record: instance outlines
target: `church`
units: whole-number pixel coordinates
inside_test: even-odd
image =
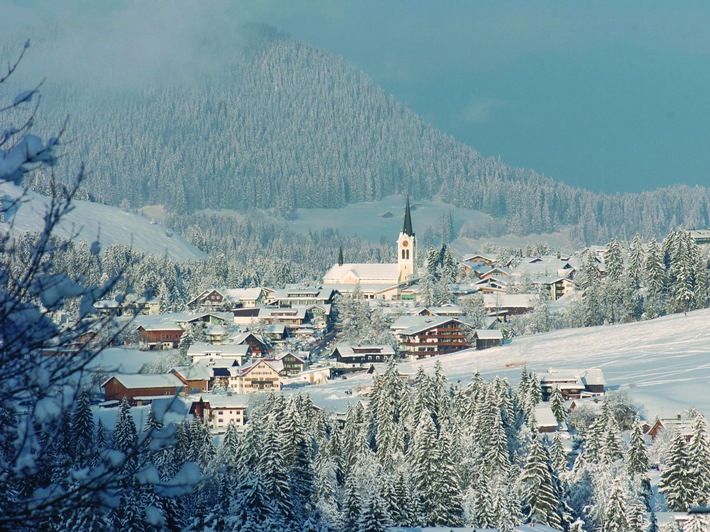
[[[409,197],[407,197],[405,211],[403,228],[397,241],[397,263],[391,264],[356,263],[344,263],[342,249],[337,262],[323,277],[323,288],[336,290],[344,294],[350,294],[358,291],[365,299],[384,299],[388,300],[415,299],[415,293],[409,289],[416,280],[416,262],[417,248],[415,234],[413,230]]]

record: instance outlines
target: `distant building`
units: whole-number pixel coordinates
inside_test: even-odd
[[[336,346],[331,355],[339,366],[348,367],[357,367],[366,364],[379,363],[386,362],[395,356],[395,352],[391,345],[352,345],[345,343],[341,343]]]
[[[540,382],[543,401],[548,400],[554,388],[558,388],[565,399],[578,399],[586,396],[601,395],[605,393],[606,380],[601,369],[594,368],[585,370],[564,370],[550,369],[544,374],[540,375]]]
[[[132,406],[138,406],[151,403],[154,399],[178,395],[183,389],[184,383],[173,374],[150,374],[114,375],[105,381],[101,386],[104,390],[106,401],[127,399]]]
[[[421,359],[471,348],[472,344],[467,337],[466,329],[470,326],[460,319],[444,316],[401,316],[391,327],[399,342],[399,351],[411,359]]]
[[[211,395],[202,397],[197,401],[193,401],[189,412],[197,418],[202,420],[209,428],[215,430],[226,429],[231,421],[238,427],[243,427],[246,421],[247,400],[245,397],[236,395]]]

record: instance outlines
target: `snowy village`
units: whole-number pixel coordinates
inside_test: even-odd
[[[162,530],[336,532],[709,532],[710,523],[710,190],[688,178],[625,190],[600,180],[569,184],[475,151],[461,128],[484,127],[477,139],[505,137],[515,147],[511,130],[496,131],[490,118],[523,97],[467,103],[455,121],[447,108],[418,108],[419,83],[404,90],[408,77],[395,68],[428,55],[397,50],[396,42],[350,62],[374,20],[413,16],[414,42],[428,39],[423,24],[446,18],[431,34],[443,41],[490,13],[480,6],[378,6],[366,15],[345,4],[337,14],[317,1],[302,8],[313,19],[299,27],[300,8],[221,3],[206,7],[180,0],[148,6],[130,2],[91,7],[72,1],[61,7],[16,3],[0,12],[0,192],[0,471],[0,529],[17,531]],[[358,43],[341,51],[299,40],[304,27]],[[522,20],[537,32],[561,16],[572,27],[585,17],[573,7],[564,16],[541,9],[541,27],[529,13]],[[486,28],[499,28],[508,8],[493,5]],[[583,155],[590,143],[568,151],[593,168]],[[450,68],[436,80],[464,75]],[[497,91],[520,89],[508,79]],[[482,50],[501,49],[487,40]]]

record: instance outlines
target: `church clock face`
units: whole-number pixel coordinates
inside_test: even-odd
[[[407,246],[408,248],[409,243],[406,239],[402,244],[402,246],[406,248]]]

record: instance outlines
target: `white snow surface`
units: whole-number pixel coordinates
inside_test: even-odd
[[[620,388],[628,391],[634,400],[644,405],[646,419],[671,416],[692,406],[701,411],[706,417],[710,416],[710,308],[685,314],[678,314],[647,321],[621,325],[562,330],[545,334],[517,337],[509,344],[481,351],[469,350],[420,361],[399,364],[399,372],[414,374],[420,365],[431,374],[437,361],[441,361],[444,372],[452,383],[469,383],[472,375],[477,369],[487,380],[499,375],[517,384],[523,366],[537,373],[543,373],[550,368],[563,369],[600,368],[604,373],[608,389]],[[370,385],[373,376],[364,374],[348,375],[347,380],[335,380],[326,385],[305,387],[294,390],[309,393],[316,405],[338,411],[345,411],[347,404],[356,402],[361,391]]]
[[[115,243],[128,245],[136,249],[152,255],[167,255],[178,262],[205,258],[205,254],[182,237],[168,230],[161,224],[153,223],[146,217],[131,213],[125,212],[118,208],[92,202],[76,200],[73,204],[74,208],[64,219],[54,235],[65,238],[75,238],[92,242],[98,240],[104,246]],[[48,197],[32,192],[28,192],[16,210],[6,214],[6,222],[11,223],[13,233],[30,232],[40,232],[43,228],[44,216],[50,201]],[[6,182],[0,182],[0,198],[4,198],[7,207],[7,198],[17,199],[23,193],[21,188]],[[0,224],[0,230],[6,230],[8,224]]]

